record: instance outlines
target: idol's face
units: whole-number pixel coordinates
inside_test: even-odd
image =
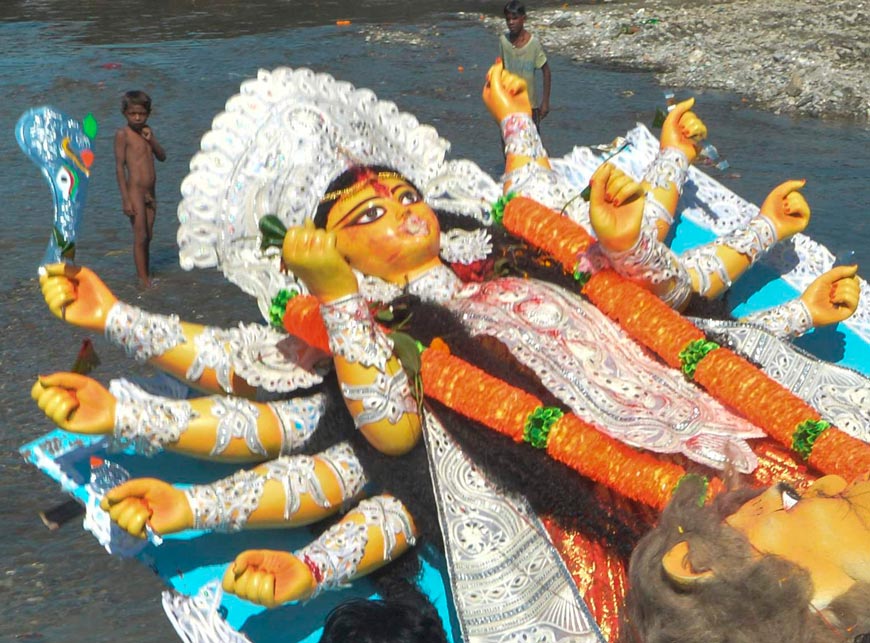
[[[813,605],[820,610],[826,607],[833,599],[843,594],[857,581],[870,583],[870,482],[865,481],[848,484],[838,476],[827,476],[820,479],[802,496],[786,485],[775,485],[759,496],[748,502],[726,519],[726,523],[744,534],[758,553],[779,556],[809,571],[813,584]]]
[[[399,284],[406,282],[439,262],[440,230],[437,217],[415,188],[402,178],[395,176],[373,176],[360,181],[343,197],[337,201],[328,213],[326,229],[336,234],[336,246],[352,267],[364,273]]]

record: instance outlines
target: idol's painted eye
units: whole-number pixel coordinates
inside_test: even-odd
[[[398,196],[399,202],[403,205],[409,205],[417,203],[423,200],[421,197],[415,190],[411,189],[404,189]]]
[[[350,225],[362,225],[374,222],[384,216],[387,211],[384,207],[372,204],[367,207],[359,214],[354,217]]]
[[[55,182],[57,189],[65,199],[69,199],[75,185],[75,177],[72,171],[67,166],[61,166],[58,171],[55,178]]]
[[[800,494],[792,487],[790,485],[780,484],[782,503],[783,508],[787,511],[793,508],[801,499]]]

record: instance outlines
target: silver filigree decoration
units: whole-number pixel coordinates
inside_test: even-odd
[[[165,613],[179,636],[184,643],[251,643],[248,638],[231,627],[221,615],[220,611],[222,594],[221,584],[218,579],[203,585],[196,596],[188,596],[174,590],[162,591],[162,603]]]
[[[136,452],[145,455],[152,455],[163,450],[166,444],[175,443],[187,429],[192,418],[197,417],[188,401],[170,399],[152,395],[127,380],[113,380],[110,384],[109,390],[116,400],[114,427],[114,439],[122,446],[128,445],[133,447]]]
[[[225,392],[232,393],[232,382],[230,376],[231,366],[227,348],[231,335],[226,331],[211,327],[207,327],[193,339],[196,352],[195,356],[185,375],[189,381],[196,382],[201,378],[206,368],[214,370],[217,382]]]
[[[776,230],[769,218],[763,215],[759,215],[751,220],[746,228],[735,231],[716,240],[716,244],[725,245],[746,256],[752,265],[768,250],[777,242]]]
[[[125,350],[126,354],[143,363],[152,357],[161,355],[178,345],[185,343],[185,339],[179,318],[175,315],[169,316],[148,313],[138,308],[118,301],[112,307],[107,315],[105,327],[105,336],[111,342]]]
[[[634,245],[625,251],[615,252],[600,246],[611,264],[618,273],[632,280],[655,286],[671,281],[672,285],[666,293],[657,292],[661,299],[674,308],[680,308],[688,299],[691,294],[691,284],[687,271],[674,253],[657,239],[656,230],[650,227],[643,227]]]
[[[401,502],[391,496],[376,496],[361,502],[348,516],[356,514],[363,516],[365,522],[357,523],[346,518],[329,529],[313,542],[295,553],[297,557],[318,569],[321,577],[312,595],[312,599],[324,591],[346,587],[355,576],[368,544],[368,531],[373,528],[381,531],[385,545],[384,560],[391,560],[399,533],[403,534],[409,546],[415,545],[415,538],[407,512]]]
[[[244,439],[246,445],[251,453],[266,456],[267,452],[260,439],[258,425],[259,410],[252,402],[239,398],[213,397],[211,411],[217,422],[216,437],[214,446],[211,451],[211,455],[216,456],[222,454],[233,439]]]
[[[193,485],[183,490],[194,518],[193,529],[209,529],[217,531],[238,531],[244,528],[251,514],[258,506],[262,495],[266,479],[252,470],[241,470],[229,477],[207,485]]]
[[[452,593],[463,640],[478,643],[503,643],[507,641],[546,641],[550,643],[605,643],[565,565],[527,501],[518,496],[505,496],[492,485],[444,429],[433,413],[425,414],[424,432],[438,514],[444,541]]]
[[[689,163],[685,154],[677,148],[667,147],[659,153],[644,175],[644,180],[650,183],[653,188],[669,189],[672,184],[680,193],[686,180],[689,167]]]
[[[330,369],[331,361],[321,350],[312,347],[302,340],[261,324],[240,324],[238,328],[228,330],[230,359],[233,370],[249,384],[261,391],[279,394],[312,387],[322,382],[322,376]]]
[[[485,230],[479,230],[467,231],[459,229],[453,229],[441,234],[440,255],[442,259],[450,263],[469,264],[487,258],[492,251],[492,241],[490,233]]]
[[[279,421],[282,436],[281,443],[281,453],[285,455],[292,454],[306,444],[313,434],[325,409],[326,399],[324,394],[319,393],[314,395],[275,402],[269,402],[267,405]]]
[[[349,385],[342,383],[342,392],[346,400],[361,401],[363,409],[354,419],[357,428],[385,419],[391,424],[397,424],[404,414],[416,412],[417,408],[416,402],[411,392],[409,381],[404,369],[400,369],[391,376],[384,373],[378,373],[374,381],[366,385]]]
[[[529,157],[535,159],[547,156],[531,116],[524,113],[514,113],[504,118],[500,123],[505,153],[510,154]]]
[[[757,312],[746,316],[740,321],[756,324],[780,338],[788,338],[797,337],[807,332],[814,326],[811,314],[805,303],[801,299],[797,298],[770,309]]]
[[[643,211],[643,225],[646,227],[657,227],[656,224],[658,221],[662,221],[669,227],[673,224],[674,218],[668,209],[658,201],[658,200],[651,191],[645,194],[645,199]]]
[[[700,246],[683,252],[680,256],[680,260],[688,272],[694,270],[698,280],[698,293],[703,296],[708,296],[713,286],[713,281],[712,277],[717,276],[727,289],[733,284],[727,269],[717,251],[719,247],[716,243]]]
[[[331,468],[342,490],[342,497],[347,501],[352,500],[362,489],[367,482],[364,471],[351,446],[347,443],[343,442],[320,454],[320,458]]]
[[[321,312],[329,339],[329,345],[333,355],[341,357],[351,363],[357,363],[383,371],[392,355],[393,347],[392,341],[375,326],[366,302],[361,295],[355,294],[321,305]]]

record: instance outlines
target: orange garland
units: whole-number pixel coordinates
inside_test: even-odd
[[[752,364],[728,349],[720,347],[708,354],[698,363],[694,379],[716,398],[762,428],[775,439],[791,449],[797,426],[806,420],[817,420],[821,418],[813,408]],[[656,353],[670,366],[679,368],[683,365],[678,354],[691,342],[705,337],[702,331],[647,290],[610,270],[594,273],[582,290],[600,310],[619,323],[632,338]],[[515,198],[505,208],[504,225],[511,232],[556,257],[568,273],[573,272],[578,256],[570,256],[570,249],[584,246],[577,239],[590,237],[582,227],[556,212],[532,200]],[[824,473],[837,473],[849,479],[865,476],[870,470],[870,445],[846,434],[832,426],[822,433],[813,446],[808,462]],[[564,248],[553,241],[552,234],[544,233],[539,241],[536,234],[558,226],[559,234],[575,240]],[[573,234],[565,231],[571,226],[577,229]]]
[[[327,353],[331,353],[328,341],[328,335],[320,311],[320,304],[316,297],[309,295],[298,295],[287,302],[283,319],[283,324],[286,331],[313,346]]]
[[[552,426],[547,444],[547,454],[589,479],[603,484],[624,496],[661,510],[665,507],[674,489],[686,472],[680,465],[660,461],[650,454],[639,452],[617,440],[606,435],[573,414],[566,414]],[[443,345],[438,346],[434,345],[423,352],[421,373],[425,394],[464,415],[518,442],[522,441],[526,420],[533,411],[544,405],[540,400],[450,354]],[[710,492],[721,490],[721,483],[717,480]]]
[[[543,207],[535,201],[525,197],[517,196],[510,200],[505,207],[502,223],[507,230],[516,236],[531,242],[560,262],[567,272],[573,272],[579,256],[587,251],[596,241],[585,230],[566,217],[545,208],[550,217],[543,217],[536,215]]]

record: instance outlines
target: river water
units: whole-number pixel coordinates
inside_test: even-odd
[[[471,158],[495,176],[502,161],[499,134],[479,99],[483,77],[496,52],[495,34],[484,26],[481,15],[498,15],[502,2],[443,0],[430,6],[398,0],[353,1],[230,0],[91,0],[79,4],[52,0],[3,0],[0,6],[0,203],[0,251],[2,255],[2,338],[0,397],[0,641],[175,641],[159,603],[160,582],[142,564],[111,559],[74,522],[53,533],[43,527],[37,512],[64,500],[53,484],[21,460],[16,448],[52,428],[27,396],[36,373],[69,369],[85,334],[52,318],[39,297],[35,274],[50,231],[51,199],[41,175],[18,150],[13,137],[14,121],[29,107],[48,103],[76,117],[92,112],[101,124],[87,214],[79,237],[77,260],[97,271],[120,297],[156,312],[174,312],[189,320],[224,325],[257,318],[256,306],[213,272],[184,273],[177,267],[174,213],[180,184],[201,135],[242,80],[262,68],[307,66],[369,88],[437,128],[452,143],[453,158]],[[809,232],[836,252],[852,249],[870,267],[868,176],[870,132],[854,125],[795,120],[745,109],[737,95],[698,92],[697,110],[709,125],[712,140],[732,165],[723,182],[758,203],[781,179],[803,177],[811,180],[804,191],[815,211]],[[554,80],[552,115],[544,122],[544,138],[552,156],[566,154],[575,144],[605,142],[639,122],[649,123],[663,92],[648,74],[611,71],[572,63],[569,52],[549,51]],[[129,228],[121,212],[112,163],[112,133],[124,123],[119,111],[119,94],[132,87],[147,90],[155,101],[151,124],[170,158],[158,167],[158,219],[151,257],[159,285],[143,294],[136,289]],[[148,373],[93,336],[102,363],[93,375],[104,382],[125,372]]]

